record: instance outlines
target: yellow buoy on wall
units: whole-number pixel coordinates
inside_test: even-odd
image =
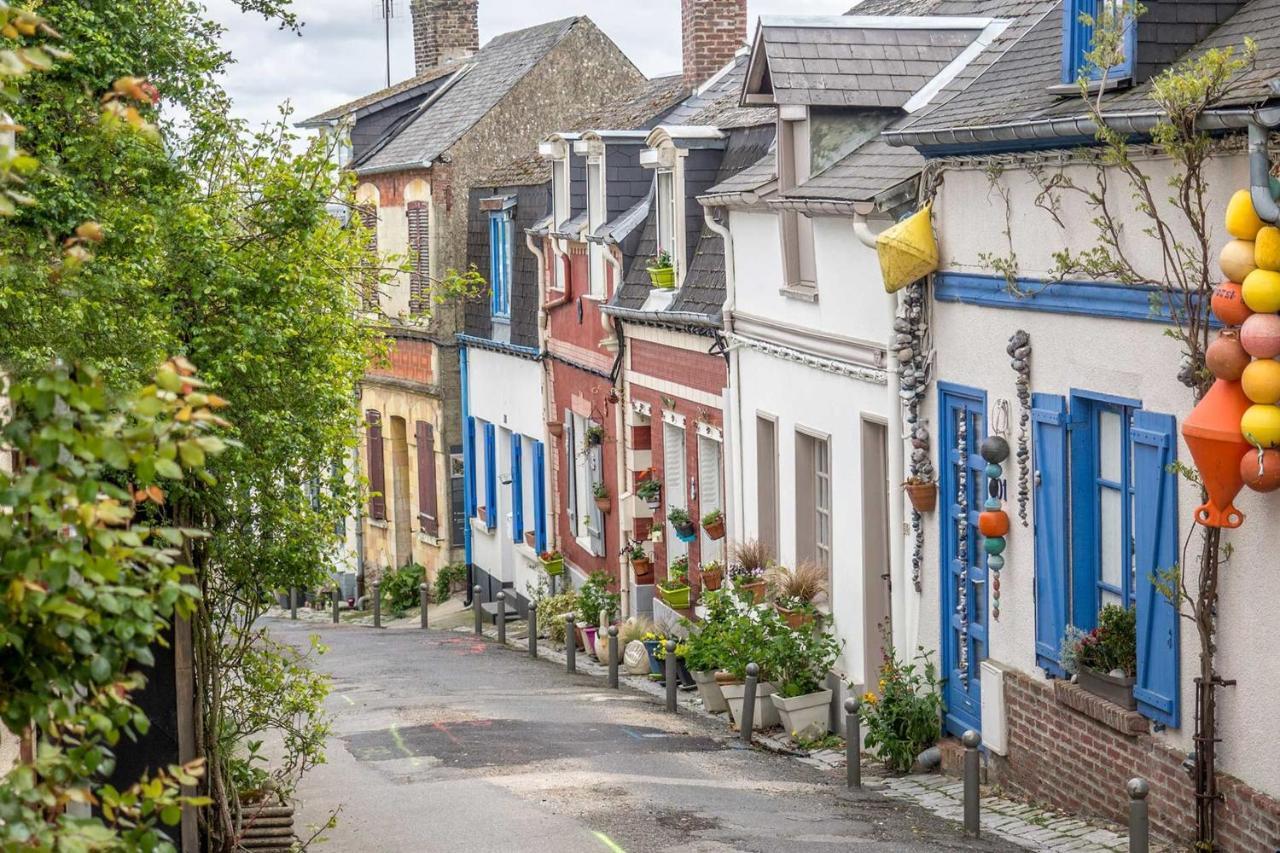
[[[926,205],[906,219],[890,227],[877,237],[876,245],[886,292],[893,293],[936,270],[939,264],[939,254],[931,223],[931,205]]]
[[[1256,447],[1265,449],[1280,446],[1280,407],[1273,405],[1254,404],[1247,409],[1241,419],[1241,431],[1246,441]]]

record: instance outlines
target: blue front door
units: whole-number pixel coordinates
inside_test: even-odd
[[[941,528],[940,590],[942,637],[942,674],[944,681],[945,723],[948,731],[957,735],[968,729],[980,731],[981,711],[979,663],[987,656],[988,593],[985,549],[977,525],[986,495],[985,463],[978,450],[986,434],[986,397],[984,391],[940,382],[940,457],[942,461],[939,500]]]

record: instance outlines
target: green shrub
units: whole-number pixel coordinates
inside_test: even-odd
[[[454,563],[438,569],[434,582],[433,594],[435,603],[442,603],[451,597],[455,589],[461,587],[465,588],[467,573],[466,565],[462,563]]]
[[[545,597],[538,602],[538,624],[547,637],[554,642],[564,643],[566,629],[565,618],[567,614],[576,612],[578,595],[576,591],[570,589],[555,595]]]
[[[425,569],[414,562],[393,571],[384,572],[381,579],[380,592],[385,605],[394,618],[399,618],[408,610],[420,604],[420,586],[425,579]]]
[[[597,625],[601,612],[605,611],[605,622],[610,623],[617,617],[620,607],[620,597],[618,593],[609,591],[614,582],[604,571],[596,571],[591,573],[578,592],[576,620],[585,627]]]
[[[787,629],[776,633],[770,646],[770,661],[771,679],[782,697],[791,698],[816,692],[825,688],[825,680],[841,651],[842,643],[822,627],[822,620],[818,619],[812,624],[796,629]]]
[[[918,754],[935,743],[941,735],[942,702],[936,668],[928,653],[921,647],[915,661],[908,663],[899,662],[893,649],[888,650],[880,672],[879,686],[880,696],[870,691],[864,695],[860,714],[866,725],[866,744],[875,751],[888,769],[902,773],[910,771]]]

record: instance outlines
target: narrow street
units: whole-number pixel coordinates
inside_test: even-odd
[[[957,825],[875,794],[849,795],[841,779],[785,757],[733,748],[726,727],[688,713],[671,718],[649,696],[630,690],[609,691],[597,680],[460,633],[446,631],[380,630],[274,619],[267,622],[275,637],[302,647],[314,633],[331,649],[317,664],[335,680],[328,707],[335,717],[327,764],[312,771],[300,786],[299,834],[305,839],[340,806],[337,827],[324,833],[314,849],[349,851],[628,851],[773,851],[1015,849],[999,842],[965,843]]]

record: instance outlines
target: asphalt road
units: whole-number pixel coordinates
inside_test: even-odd
[[[331,649],[318,663],[334,680],[328,706],[335,719],[326,764],[310,772],[299,789],[298,833],[304,837],[338,808],[337,824],[312,846],[317,851],[543,851],[558,853],[631,853],[741,851],[1014,850],[1000,842],[964,842],[957,825],[873,793],[851,795],[837,776],[784,757],[732,747],[726,725],[689,714],[669,716],[647,695],[625,689],[610,692],[600,681],[460,633],[324,625],[276,619],[268,622],[274,637],[303,647],[316,632]]]

